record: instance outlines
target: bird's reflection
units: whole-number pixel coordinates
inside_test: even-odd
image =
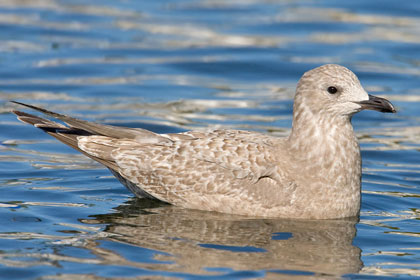
[[[208,268],[229,268],[235,270],[298,271],[310,272],[316,274],[339,275],[350,273],[357,273],[362,267],[359,248],[351,244],[356,233],[355,225],[358,219],[324,220],[311,221],[307,220],[256,219],[218,213],[192,210],[179,208],[145,199],[134,198],[125,204],[115,208],[116,212],[111,214],[97,215],[82,222],[90,224],[108,224],[105,230],[109,234],[107,238],[166,253],[156,255],[157,259],[172,264],[165,268],[159,265],[159,269],[201,274],[208,273]]]

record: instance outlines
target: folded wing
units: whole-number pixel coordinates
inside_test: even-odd
[[[233,130],[217,130],[202,132],[189,132],[177,134],[157,134],[147,130],[103,125],[78,119],[53,112],[35,106],[14,102],[38,111],[64,122],[64,124],[52,121],[20,111],[13,111],[21,121],[35,126],[64,143],[106,166],[128,189],[138,196],[152,197],[170,203],[192,208],[206,209],[204,205],[208,204],[207,210],[220,209],[221,205],[238,205],[234,201],[272,199],[272,197],[264,198],[264,191],[261,186],[276,185],[280,182],[288,182],[286,176],[278,172],[275,159],[271,150],[278,144],[274,138],[256,133]],[[278,193],[284,199],[289,200],[286,194]],[[234,200],[226,204],[226,199]]]

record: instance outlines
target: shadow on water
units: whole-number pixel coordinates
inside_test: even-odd
[[[81,221],[87,224],[106,224],[107,240],[153,250],[156,254],[153,257],[155,264],[146,264],[149,269],[180,273],[205,274],[213,272],[221,272],[225,269],[236,271],[257,271],[272,275],[284,274],[297,276],[320,275],[334,276],[359,272],[363,265],[361,261],[361,250],[352,244],[356,231],[355,224],[359,221],[355,218],[351,219],[318,221],[304,220],[254,219],[238,216],[184,209],[143,199],[135,198],[116,208],[116,213],[96,215]],[[139,263],[136,259],[130,261],[123,257],[124,253],[114,249],[105,251],[95,241],[86,247],[94,254],[103,258],[105,262],[144,268],[144,264]]]

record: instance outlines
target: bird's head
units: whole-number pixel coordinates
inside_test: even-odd
[[[345,67],[334,64],[327,64],[311,70],[305,73],[300,80],[297,87],[294,106],[294,111],[305,111],[310,112],[315,116],[325,116],[329,117],[342,116],[349,117],[358,112],[365,109],[383,112],[396,113],[394,106],[388,100],[368,94],[361,85],[356,75],[351,71]]]

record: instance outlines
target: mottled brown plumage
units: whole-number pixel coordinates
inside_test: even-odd
[[[67,126],[19,111],[13,111],[21,121],[31,124],[104,165],[129,189],[138,196],[145,196],[188,208],[254,216],[317,219],[339,218],[358,215],[360,207],[361,162],[359,146],[351,125],[351,116],[365,108],[386,112],[395,112],[394,107],[387,100],[369,95],[365,92],[355,75],[347,68],[337,65],[325,65],[305,73],[298,84],[295,97],[292,132],[288,138],[280,138],[253,132],[231,130],[193,131],[177,134],[156,134],[147,130],[109,126],[80,120],[21,103],[15,102],[63,121]]]

